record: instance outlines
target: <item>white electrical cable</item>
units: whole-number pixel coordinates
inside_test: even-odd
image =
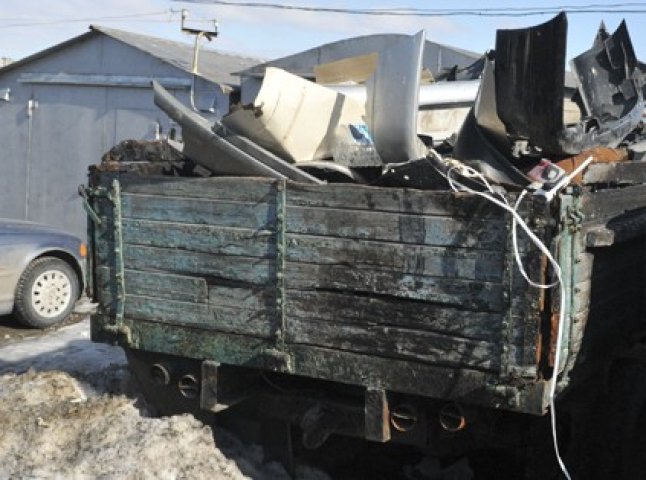
[[[531,286],[542,289],[548,289],[559,285],[560,300],[559,323],[557,334],[556,349],[552,376],[549,393],[551,429],[556,458],[560,468],[567,480],[572,480],[570,475],[561,456],[557,436],[555,399],[558,373],[560,369],[566,304],[565,293],[560,266],[547,247],[531,230],[526,223],[518,213],[518,209],[528,190],[522,190],[513,208],[502,194],[498,193],[502,200],[494,197],[496,193],[483,175],[474,169],[454,160],[446,174],[436,169],[444,177],[455,192],[464,191],[479,196],[504,209],[512,215],[512,238],[515,260],[522,275]],[[526,233],[532,242],[547,258],[555,272],[556,281],[551,284],[544,284],[536,282],[530,279],[522,263],[517,240],[517,224]],[[544,196],[548,203],[560,189],[564,187],[593,160],[590,156],[585,162],[562,180]],[[489,193],[474,190],[450,177],[453,171],[464,177],[472,180],[475,178],[487,189]],[[436,152],[431,151],[440,161],[445,162]]]

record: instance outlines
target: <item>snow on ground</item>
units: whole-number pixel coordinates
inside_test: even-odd
[[[274,462],[264,463],[262,447],[245,445],[228,432],[218,432],[217,441],[227,445],[219,450],[210,428],[189,415],[158,418],[151,418],[136,400],[128,376],[125,357],[121,349],[107,345],[92,343],[89,339],[89,323],[87,319],[80,323],[62,328],[43,337],[29,339],[0,346],[0,461],[0,478],[51,478],[202,479],[290,479],[282,466]],[[323,480],[330,477],[317,470],[301,466],[297,471],[297,478]]]
[[[80,322],[62,328],[42,337],[32,338],[0,346],[0,373],[25,371],[30,368],[37,370],[61,370],[85,375],[105,370],[111,366],[123,366],[127,365],[125,355],[121,349],[105,344],[90,342],[89,317]]]

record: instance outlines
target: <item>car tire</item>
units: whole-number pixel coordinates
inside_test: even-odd
[[[41,257],[31,262],[24,271],[19,280],[16,291],[14,308],[17,318],[26,326],[37,328],[47,328],[64,320],[72,311],[79,295],[79,282],[76,272],[67,262],[55,257]]]

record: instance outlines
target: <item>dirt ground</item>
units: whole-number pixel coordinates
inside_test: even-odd
[[[0,349],[0,433],[0,478],[34,478],[215,479],[291,479],[282,466],[274,462],[264,463],[262,448],[252,445],[245,445],[228,432],[221,430],[215,438],[211,429],[188,414],[152,419],[129,377],[123,353],[119,348],[90,342],[88,320],[70,322],[61,328],[45,331],[23,330],[4,317]],[[297,478],[327,480],[329,476],[317,470],[301,466],[297,470]]]
[[[0,317],[0,442],[0,478],[59,479],[113,478],[118,479],[296,479],[309,480],[348,479],[472,480],[474,474],[463,459],[448,467],[435,460],[406,452],[394,455],[382,445],[365,446],[363,441],[354,454],[356,444],[342,438],[327,450],[314,451],[306,458],[296,458],[295,477],[291,477],[281,464],[266,460],[262,446],[242,442],[236,435],[219,427],[216,432],[189,415],[155,418],[151,416],[129,373],[124,353],[120,348],[91,342],[89,338],[89,318],[75,318],[60,327],[43,331],[22,329],[6,317]]]

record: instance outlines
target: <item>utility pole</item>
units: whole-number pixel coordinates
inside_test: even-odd
[[[198,73],[199,47],[201,38],[205,38],[209,41],[218,36],[218,23],[216,20],[212,20],[212,29],[206,29],[189,27],[185,24],[189,13],[187,9],[181,9],[181,31],[188,34],[195,36],[192,70],[193,76],[190,97],[191,106],[193,110],[198,111],[195,105],[195,91],[196,77]]]

